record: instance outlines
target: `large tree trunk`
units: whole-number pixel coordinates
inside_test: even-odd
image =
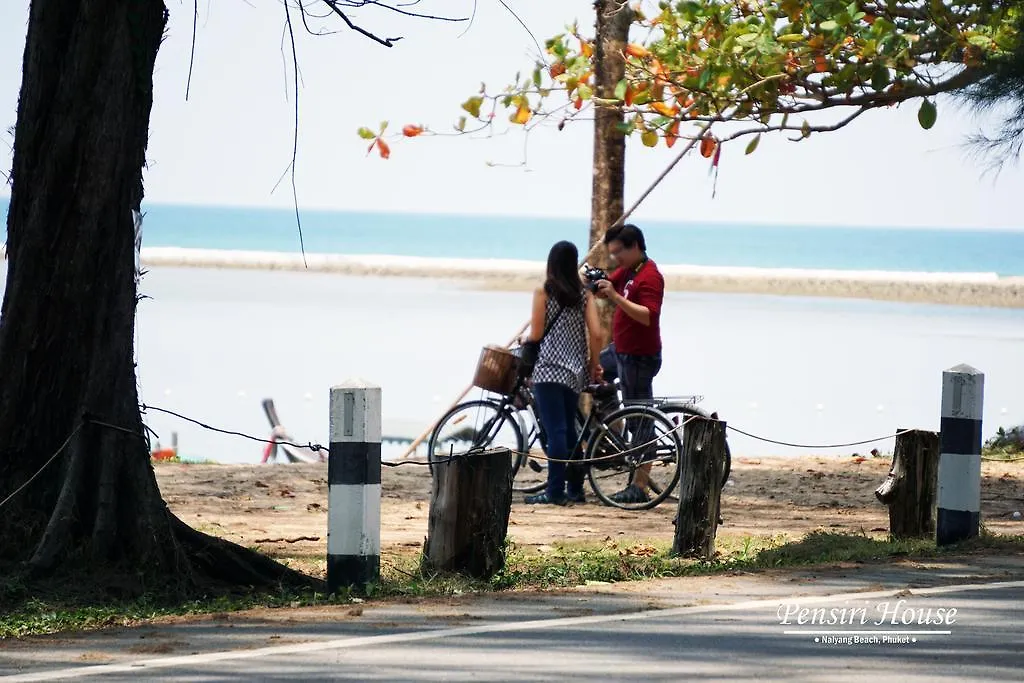
[[[624,213],[624,194],[625,136],[617,127],[624,119],[620,109],[613,107],[597,106],[595,116],[593,161],[592,210],[589,241],[591,248],[598,244],[607,230]],[[594,58],[595,97],[614,99],[615,86],[625,76],[625,63],[623,55],[632,19],[632,12],[627,3],[619,0],[596,0],[594,4],[596,12],[596,33]],[[602,319],[606,343],[610,338],[610,327],[613,308],[601,302]],[[605,247],[599,245],[592,262],[606,268],[610,265]]]
[[[250,584],[298,577],[287,569],[249,551],[191,530],[168,512],[157,488],[139,409],[133,353],[136,295],[133,210],[139,210],[143,196],[142,176],[153,95],[153,67],[168,16],[162,0],[32,0],[15,137],[7,248],[8,268],[0,328],[0,500],[42,469],[42,473],[0,510],[0,563],[23,563],[36,573],[65,568],[86,578],[117,569],[183,589],[204,575]]]

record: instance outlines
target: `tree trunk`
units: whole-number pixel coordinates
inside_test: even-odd
[[[715,552],[715,541],[720,510],[721,482],[725,456],[726,434],[726,425],[723,421],[698,419],[686,423],[683,428],[684,454],[678,487],[679,499],[672,553],[676,555],[700,557],[708,561],[713,559]]]
[[[488,579],[504,567],[506,539],[512,499],[512,477],[509,449],[495,449],[490,451],[451,460],[434,468],[427,538],[424,547],[423,566],[428,570],[458,573],[480,579]]]
[[[606,249],[599,244],[605,232],[624,213],[624,173],[626,137],[617,127],[624,119],[620,110],[615,107],[596,106],[593,157],[592,212],[589,241],[591,247],[599,245],[591,262],[604,268],[610,267]],[[623,56],[632,19],[632,12],[627,3],[616,0],[596,0],[594,4],[596,12],[596,34],[594,59],[595,97],[614,99],[615,86],[625,76],[625,61]],[[610,337],[612,307],[600,300],[599,306],[606,344]]]
[[[159,494],[139,409],[133,349],[136,301],[134,210],[140,210],[153,88],[152,73],[168,15],[161,0],[32,0],[15,137],[7,251],[7,279],[0,324],[0,501],[41,470],[41,475],[8,502],[0,515],[0,563],[24,563],[35,574],[62,569],[86,579],[114,570],[184,589],[202,574],[244,584],[297,579],[301,576],[252,552],[192,531],[169,512]]]
[[[939,433],[930,431],[915,430],[897,435],[891,468],[886,479],[875,491],[875,497],[889,508],[890,534],[895,539],[927,537],[935,533],[935,509],[938,475],[939,450]]]

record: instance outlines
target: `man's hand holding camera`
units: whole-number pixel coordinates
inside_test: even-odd
[[[595,295],[600,298],[608,300],[617,305],[619,304],[619,300],[621,297],[616,290],[612,282],[606,279],[600,279],[595,284]]]

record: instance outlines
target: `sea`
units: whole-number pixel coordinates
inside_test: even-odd
[[[384,431],[413,437],[437,418],[469,385],[482,345],[506,342],[529,316],[529,292],[482,291],[465,282],[409,277],[371,278],[327,273],[154,267],[142,279],[136,343],[141,400],[225,431],[265,438],[271,430],[260,401],[272,397],[286,427],[297,441],[327,443],[330,387],[356,378],[382,387]],[[1024,421],[1024,310],[756,294],[724,294],[669,291],[663,309],[664,367],[654,383],[657,394],[695,396],[735,428],[728,437],[736,457],[815,454],[843,457],[876,449],[891,453],[893,433],[902,428],[938,429],[942,370],[965,362],[985,372],[984,436]],[[145,207],[143,246],[250,251],[362,254],[456,258],[543,260],[551,243],[563,238],[585,247],[587,219],[301,211],[303,247],[292,210],[155,205]],[[660,263],[739,267],[1024,275],[1024,230],[1007,230],[709,224],[640,220],[651,253]],[[175,434],[183,457],[239,463],[259,463],[263,445],[152,410],[145,419],[165,446]],[[400,457],[404,447],[386,444],[384,457]]]
[[[589,228],[589,219],[515,216],[353,212],[302,210],[297,217],[291,209],[146,204],[142,246],[321,254],[363,254],[476,259],[494,258],[543,261],[551,244],[562,238],[573,242],[585,254]],[[663,264],[767,268],[949,273],[991,273],[1001,276],[1024,276],[1024,221],[1018,229],[960,229],[915,227],[758,224],[644,220],[635,220],[644,231],[652,257]],[[0,215],[6,216],[8,199],[0,197]]]

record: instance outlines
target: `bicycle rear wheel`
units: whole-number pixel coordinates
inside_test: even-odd
[[[709,414],[691,404],[663,404],[658,407],[673,423],[677,427],[684,424],[687,419],[692,417],[709,418]],[[724,488],[731,472],[731,452],[727,439],[725,445],[725,456],[721,481],[721,487]],[[683,434],[685,427],[678,432],[680,440],[683,445],[683,459],[687,456]]]
[[[491,400],[481,399],[458,404],[443,416],[430,435],[428,442],[428,461],[432,476],[435,465],[446,460],[450,455],[464,453],[474,448],[509,448],[511,452],[512,478],[516,476],[524,458],[525,447],[522,431],[511,409],[503,409],[500,403]]]
[[[667,498],[679,480],[682,446],[676,429],[668,417],[659,410],[644,406],[628,406],[612,413],[596,425],[590,435],[584,463],[588,469],[588,478],[595,494],[605,504],[623,509],[643,510],[653,508]],[[646,501],[623,502],[616,494],[632,485],[646,491]]]

